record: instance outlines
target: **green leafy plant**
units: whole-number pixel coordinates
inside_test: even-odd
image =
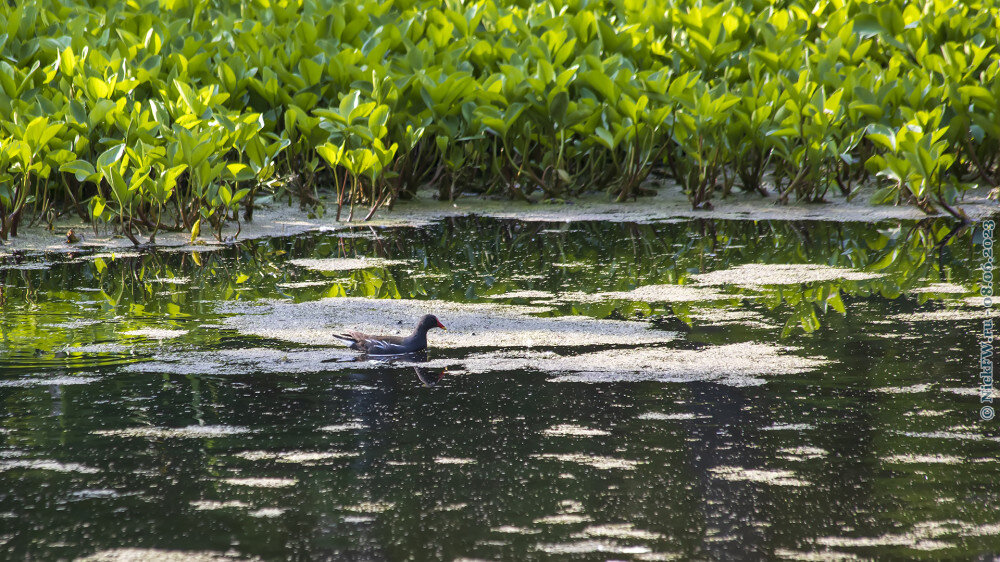
[[[1000,126],[996,125],[1000,90],[1000,33],[991,3],[975,6],[932,0],[922,6],[897,0],[872,5],[850,0],[837,4],[672,0],[602,3],[595,0],[540,2],[490,0],[444,5],[427,0],[262,2],[143,0],[132,2],[43,0],[0,7],[0,239],[17,234],[23,216],[50,222],[64,211],[110,226],[137,243],[163,229],[221,233],[228,222],[250,220],[262,198],[295,200],[323,212],[322,187],[334,193],[338,219],[344,206],[368,208],[363,219],[424,188],[449,201],[470,192],[530,201],[567,199],[586,191],[603,191],[619,202],[649,194],[666,179],[680,185],[696,209],[739,188],[787,200],[821,201],[832,189],[853,198],[862,184],[877,184],[876,201],[910,201],[930,213],[940,208],[960,216],[956,202],[967,187],[1000,183]]]

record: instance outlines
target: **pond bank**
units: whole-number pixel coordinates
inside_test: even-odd
[[[867,194],[858,195],[851,202],[840,196],[830,198],[828,203],[792,202],[786,205],[776,205],[774,198],[738,192],[715,202],[712,210],[692,210],[686,196],[675,186],[661,188],[657,195],[621,203],[611,202],[604,194],[590,194],[567,202],[547,203],[531,203],[492,199],[476,196],[458,198],[455,202],[436,201],[427,190],[413,200],[400,202],[392,209],[382,209],[368,222],[336,220],[332,200],[324,199],[328,211],[320,218],[294,204],[273,203],[256,210],[254,222],[227,225],[222,231],[222,243],[209,232],[192,241],[188,232],[159,231],[155,246],[164,251],[210,251],[224,247],[234,241],[293,235],[314,231],[396,226],[420,226],[446,218],[473,215],[533,222],[558,222],[603,221],[629,223],[651,223],[693,219],[861,222],[872,223],[888,220],[917,220],[948,215],[941,213],[929,215],[912,205],[871,205]],[[69,253],[84,250],[103,250],[130,251],[136,248],[126,237],[112,233],[111,228],[101,225],[95,235],[92,225],[85,224],[75,218],[56,222],[51,231],[41,226],[23,229],[19,236],[0,246],[0,258],[19,252],[44,252]],[[973,221],[982,220],[1000,211],[1000,204],[987,198],[988,189],[969,190],[958,206]],[[76,243],[67,243],[69,229],[82,239]]]

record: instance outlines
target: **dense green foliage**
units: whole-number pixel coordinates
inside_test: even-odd
[[[820,199],[831,189],[850,195],[859,181],[878,177],[878,201],[911,200],[925,209],[948,205],[970,181],[998,184],[1000,72],[996,7],[988,3],[820,1],[573,1],[530,2],[308,1],[149,0],[80,2],[47,0],[3,6],[0,33],[0,239],[15,233],[25,207],[49,221],[56,199],[88,218],[115,222],[133,241],[162,227],[198,231],[204,223],[217,231],[264,192],[290,193],[313,203],[317,184],[335,185],[339,202],[377,207],[431,185],[446,199],[468,190],[517,198],[562,198],[600,188],[620,200],[642,194],[641,184],[655,168],[681,183],[696,208],[733,189],[758,190],[769,180],[780,198]]]

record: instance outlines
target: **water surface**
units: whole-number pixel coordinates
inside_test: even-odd
[[[279,559],[722,559],[836,556],[973,559],[1000,553],[997,421],[980,421],[978,358],[982,317],[975,232],[945,220],[880,224],[694,221],[651,224],[529,223],[468,217],[417,228],[357,229],[247,242],[212,251],[101,255],[82,249],[74,255],[22,255],[0,263],[3,287],[0,322],[0,542],[9,558],[70,558],[126,548]],[[228,318],[242,304],[272,299],[294,305],[289,315],[344,296],[532,307],[531,317],[585,316],[607,322],[642,321],[657,342],[614,341],[582,346],[554,335],[527,348],[498,350],[534,356],[532,368],[512,369],[469,362],[498,351],[485,342],[431,347],[427,363],[355,361],[343,351],[280,332],[266,337]],[[682,378],[649,380],[599,364],[600,376],[561,368],[560,358],[603,352],[625,364],[649,347],[695,359]],[[805,372],[777,371],[736,379],[703,354],[734,344],[772,345],[779,355],[817,361]],[[838,278],[756,276],[752,264],[810,264],[853,272]],[[318,271],[291,263],[291,259],[388,258],[388,265],[352,271]],[[651,285],[683,286],[660,301],[635,289]],[[329,330],[346,327],[332,308]],[[490,316],[478,328],[489,334]]]

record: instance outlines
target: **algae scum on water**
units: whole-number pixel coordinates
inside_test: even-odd
[[[258,558],[460,559],[605,558],[637,560],[767,558],[974,557],[1000,550],[1000,502],[994,486],[1000,440],[994,426],[979,420],[977,335],[987,314],[978,295],[976,231],[945,219],[859,223],[696,220],[631,223],[588,221],[565,224],[468,216],[404,225],[316,232],[160,253],[21,253],[2,258],[0,307],[0,480],[0,545],[11,558],[174,559],[219,560]],[[348,329],[404,335],[424,313],[435,313],[449,329],[432,331],[427,355],[369,359],[338,345],[331,334]]]

